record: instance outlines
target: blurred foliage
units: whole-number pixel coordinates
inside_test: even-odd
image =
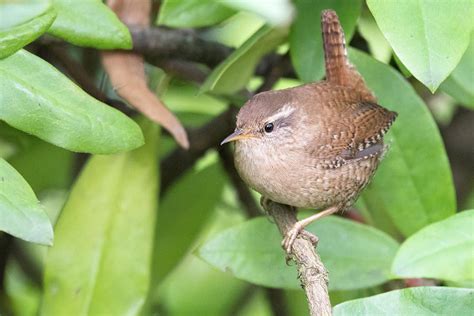
[[[166,134],[160,135],[158,126],[143,118],[133,119],[88,95],[64,65],[48,59],[47,46],[59,40],[68,42],[64,50],[94,79],[100,72],[97,49],[131,49],[131,36],[125,24],[100,0],[0,0],[0,244],[10,245],[1,249],[0,315],[273,315],[276,307],[291,316],[307,313],[306,300],[298,284],[295,267],[286,265],[276,226],[263,216],[251,219],[221,162],[222,157],[213,148],[194,160],[164,188],[159,184],[161,176],[172,172],[158,166],[177,150],[174,141]],[[290,58],[293,69],[272,88],[281,89],[320,79],[324,76],[320,15],[321,9],[336,9],[350,44],[349,56],[382,105],[400,114],[386,138],[390,149],[374,179],[359,200],[354,211],[364,223],[333,216],[314,223],[308,229],[320,236],[318,250],[330,273],[330,295],[335,315],[428,315],[439,314],[468,315],[473,310],[474,264],[474,190],[470,187],[470,195],[457,207],[452,171],[439,129],[450,129],[457,111],[472,111],[474,104],[474,70],[473,1],[463,0],[455,2],[427,0],[414,2],[374,1],[238,0],[162,0],[152,18],[157,25],[175,28],[193,28],[201,38],[236,48],[232,53],[212,70],[202,64],[196,67],[207,76],[201,83],[147,64],[149,86],[192,132],[229,109],[229,99],[238,105],[266,79],[254,74],[268,57]],[[118,98],[110,84],[103,78],[97,88],[108,100]],[[437,286],[402,289],[416,278]],[[278,307],[268,287],[278,290]]]
[[[318,245],[318,251],[331,276],[330,290],[349,290],[369,287],[383,283],[391,278],[390,267],[398,247],[397,242],[384,233],[369,226],[334,217],[329,217],[316,222],[308,227],[308,231],[318,234],[321,241]],[[285,255],[279,244],[280,236],[276,227],[264,218],[257,218],[231,228],[223,232],[203,245],[199,252],[200,256],[209,263],[246,281],[270,287],[292,289],[298,289],[300,285],[297,280],[295,267],[286,265],[283,261],[278,259]],[[353,241],[347,244],[348,239]]]

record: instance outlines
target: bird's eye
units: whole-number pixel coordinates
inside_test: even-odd
[[[264,128],[264,130],[266,133],[270,133],[272,132],[274,128],[274,124],[272,123],[267,123]]]

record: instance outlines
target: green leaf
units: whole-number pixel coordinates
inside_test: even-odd
[[[58,146],[74,151],[107,154],[133,149],[143,144],[143,137],[139,128],[132,120],[116,110],[92,98],[52,66],[34,55],[23,50],[0,61],[0,118],[12,126]]]
[[[397,111],[399,115],[386,137],[386,142],[390,147],[373,180],[361,197],[371,214],[375,214],[372,222],[368,217],[369,222],[379,227],[377,218],[390,219],[397,228],[403,235],[408,236],[425,226],[448,217],[454,213],[456,209],[454,189],[449,163],[445,151],[438,129],[426,106],[413,89],[398,73],[388,66],[374,60],[366,55],[355,50],[350,50],[350,58],[364,78],[367,84],[377,97],[380,104],[392,110]]]
[[[187,28],[200,27],[214,25],[228,18],[237,12],[215,1],[207,0],[189,0],[183,1],[169,0],[165,0],[160,7],[159,15],[157,20],[157,24],[172,27],[178,27]]]
[[[132,43],[131,36],[128,29],[108,7],[100,0],[53,0],[54,7],[58,14],[56,19],[48,32],[53,35],[79,46],[93,47],[100,49],[128,49],[132,48]]]
[[[383,283],[391,278],[390,267],[398,247],[397,242],[385,234],[371,227],[336,217],[328,217],[316,222],[308,227],[309,231],[317,234],[319,238],[318,251],[329,272],[331,290],[345,290],[363,288]],[[260,217],[223,231],[200,248],[199,254],[207,262],[221,270],[230,272],[238,278],[254,283],[266,286],[291,289],[299,289],[295,267],[286,265],[284,258],[286,256],[280,246],[281,238],[274,224],[270,223],[266,218]]]
[[[254,13],[260,16],[265,19],[268,23],[274,26],[278,26],[283,27],[288,26],[291,22],[294,15],[294,8],[290,0],[269,0],[263,1],[241,0],[237,1],[233,0],[220,0],[221,3],[226,5],[237,10],[243,10]]]
[[[2,0],[0,3],[0,12],[2,12],[0,23],[0,29],[7,29],[18,25],[23,24],[43,14],[49,10],[51,6],[50,0]]]
[[[441,84],[440,89],[450,95],[462,104],[469,108],[474,109],[474,82],[473,78],[474,70],[474,34],[471,38],[471,42],[458,65],[447,79]]]
[[[474,308],[473,294],[474,296],[474,290],[443,287],[415,287],[401,290],[392,291],[367,298],[359,299],[343,303],[334,307],[334,316],[340,316],[377,315],[381,316],[404,315],[428,316],[437,315],[471,315]]]
[[[336,11],[338,15],[346,36],[346,42],[349,43],[355,29],[357,19],[360,13],[362,4],[362,0],[354,0],[350,1],[344,0],[322,0],[318,1],[296,0],[297,15],[290,32],[290,54],[294,68],[299,78],[306,82],[310,82],[320,80],[324,74],[324,54],[323,50],[320,20],[321,12],[325,9],[332,9]]]
[[[19,315],[32,316],[37,315],[38,307],[40,303],[40,298],[41,290],[39,285],[34,283],[30,276],[25,273],[18,261],[11,257],[8,261],[5,272],[4,288],[5,294],[9,299],[12,311],[11,310],[12,315]]]
[[[406,78],[410,78],[412,75],[410,72],[396,54],[395,53],[393,54],[394,60],[395,62],[398,68],[398,69],[402,75]]]
[[[206,263],[192,255],[190,255],[174,270],[170,276],[166,278],[165,282],[160,288],[160,295],[158,303],[171,315],[231,315],[231,311],[236,302],[246,289],[247,284],[235,278],[228,274],[214,269]]]
[[[474,210],[459,213],[445,220],[429,225],[410,237],[402,244],[395,258],[392,269],[393,273],[401,277],[433,278],[458,282],[470,281],[474,281],[474,236],[473,232],[474,224]]]
[[[138,314],[147,296],[151,274],[152,248],[157,208],[158,176],[157,148],[158,126],[149,121],[142,120],[141,125],[146,136],[146,145],[132,152],[114,155],[92,157],[79,177],[72,190],[55,228],[57,238],[54,246],[49,251],[47,256],[44,281],[45,287],[42,303],[41,315],[113,315]]]
[[[25,178],[35,193],[40,194],[45,190],[58,189],[65,189],[69,187],[72,179],[72,171],[74,160],[74,153],[55,146],[45,142],[35,137],[13,128],[0,121],[0,139],[4,141],[12,147],[11,153],[6,160]]]
[[[14,53],[37,38],[47,30],[53,22],[56,16],[56,12],[50,7],[48,2],[40,3],[34,5],[20,2],[19,4],[15,5],[8,3],[0,3],[0,10],[3,21],[3,16],[11,16],[18,12],[19,6],[22,11],[20,16],[21,18],[16,21],[9,21],[8,23],[11,27],[0,27],[0,59],[8,56]]]
[[[72,178],[72,171],[75,163],[74,158],[74,153],[71,152],[42,141],[35,137],[31,136],[31,143],[23,150],[9,159],[10,164],[19,171],[29,183],[33,190],[39,194],[45,190],[56,189],[64,189],[70,186]]]
[[[473,7],[473,2],[468,0],[459,0],[454,4],[449,1],[423,0],[415,1],[406,1],[401,5],[396,1],[386,1],[368,0],[367,4],[384,35],[399,58],[412,74],[433,92],[434,92],[453,70],[459,62],[469,43],[471,31],[474,25],[472,17]]]
[[[261,18],[251,13],[245,12],[242,11],[216,26],[203,30],[200,34],[201,38],[211,41],[216,41],[228,46],[237,48],[243,44],[247,40],[260,28],[265,24],[265,21]]]
[[[374,287],[364,288],[354,290],[342,291],[331,291],[329,294],[331,303],[333,306],[344,302],[357,299],[366,297],[371,296],[385,292],[383,284]]]
[[[34,193],[28,184],[17,171],[4,160],[0,158],[0,230],[19,238],[32,242],[47,245],[51,245],[53,240],[53,232],[51,224],[44,210],[39,203]]]
[[[362,37],[366,40],[369,47],[370,52],[374,58],[384,63],[388,63],[390,61],[392,54],[392,50],[389,44],[378,27],[373,17],[368,10],[363,10],[360,18],[358,24],[358,29]]]
[[[273,29],[266,25],[262,27],[240,47],[236,50],[225,60],[213,70],[204,83],[201,88],[201,92],[211,91],[216,93],[227,94],[231,94],[240,90],[245,86],[251,77],[257,64],[262,57],[277,47],[284,39],[286,35],[286,30],[280,29]]]
[[[198,315],[228,315],[225,307],[233,304],[245,286],[245,282],[237,279],[230,275],[217,270],[195,256],[190,248],[184,258],[174,263],[172,271],[160,280],[151,280],[155,288],[151,293],[151,297],[148,301],[150,308],[144,311],[144,315],[152,314],[157,304],[171,314],[186,315],[190,313]],[[227,184],[225,192],[219,199],[219,203],[217,207],[212,206],[212,214],[205,216],[206,220],[198,235],[193,238],[193,247],[209,235],[244,221],[244,217],[241,210],[237,208],[233,193]],[[202,176],[213,172],[219,166],[213,163],[218,159],[216,152],[203,158],[197,164],[197,170],[185,175],[188,182],[192,179],[200,184],[201,177],[195,176],[202,171]],[[200,295],[204,297],[213,297],[224,290],[225,295],[216,300],[196,300],[195,298]],[[169,225],[185,225],[183,232],[193,224],[183,222]],[[166,252],[162,252],[158,260],[168,257]],[[181,185],[177,183],[170,188],[171,192]],[[174,234],[175,239],[180,239],[182,234]],[[189,277],[193,280],[193,286],[189,286]],[[187,221],[200,220],[193,216]],[[205,159],[207,167],[200,168]],[[159,216],[157,221],[161,222],[164,218]],[[163,214],[163,209],[160,205],[160,215]],[[153,267],[159,269],[159,263]],[[199,187],[191,188],[192,192]],[[175,217],[176,220],[185,216]],[[207,209],[203,212],[210,213]],[[210,181],[205,184],[210,185]],[[173,243],[168,247],[172,247]]]
[[[164,197],[160,205],[160,211],[158,218],[156,231],[157,231],[154,250],[154,285],[163,279],[186,253],[200,231],[214,212],[217,203],[220,199],[224,185],[225,177],[222,172],[220,165],[217,162],[199,171],[192,171],[187,174],[171,187]],[[181,231],[186,233],[176,234],[176,226]],[[192,203],[188,198],[182,197],[189,197],[193,199]]]

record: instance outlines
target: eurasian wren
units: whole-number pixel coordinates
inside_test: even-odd
[[[322,30],[325,55],[326,81],[308,84],[288,89],[259,93],[249,100],[241,109],[238,115],[235,132],[225,139],[222,143],[235,141],[235,159],[236,167],[240,175],[247,184],[267,198],[280,203],[303,208],[314,208],[322,211],[296,223],[284,239],[282,245],[289,254],[295,238],[310,223],[322,217],[345,209],[353,204],[360,193],[372,178],[386,150],[382,139],[398,114],[380,106],[359,73],[348,61],[343,31],[335,11],[327,10],[322,13]]]

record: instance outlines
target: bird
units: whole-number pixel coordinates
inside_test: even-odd
[[[382,107],[357,70],[348,60],[344,34],[337,15],[333,10],[324,10],[321,14],[321,19],[326,76],[325,80],[286,89],[262,92],[255,95],[245,103],[237,115],[235,131],[220,143],[234,142],[234,160],[237,171],[244,182],[267,199],[297,208],[315,209],[321,211],[295,223],[287,233],[282,242],[282,246],[289,255],[295,240],[300,233],[309,238],[315,244],[318,238],[304,230],[307,225],[323,217],[345,210],[353,204],[372,178],[389,147],[382,140],[397,117],[397,113]]]

